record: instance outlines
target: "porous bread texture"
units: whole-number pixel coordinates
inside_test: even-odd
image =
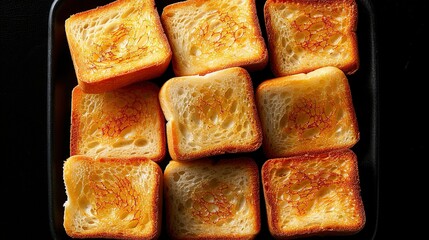
[[[277,77],[311,71],[321,67],[330,66],[336,66],[342,70],[347,74],[351,74],[358,70],[359,66],[359,57],[356,34],[358,13],[357,5],[354,0],[316,0],[312,1],[308,0],[301,1],[295,0],[267,0],[264,7],[264,14],[270,59],[270,65],[273,72]]]
[[[76,155],[68,158],[64,163],[63,176],[66,189],[67,199],[64,205],[64,220],[63,225],[68,236],[75,238],[109,238],[126,239],[156,239],[160,234],[161,226],[163,177],[161,168],[154,162],[146,159],[106,158],[95,159],[81,155]]]
[[[170,63],[172,54],[168,40],[164,32],[157,9],[153,0],[118,0],[109,4],[72,15],[65,22],[66,34],[78,82],[86,93],[99,93],[113,90],[138,81],[151,79],[161,76],[165,71]]]
[[[262,131],[256,107],[252,82],[249,73],[241,67],[234,67],[213,72],[203,76],[194,76],[174,77],[165,82],[161,89],[159,97],[162,109],[167,121],[166,127],[168,148],[171,157],[175,160],[183,161],[227,153],[250,152],[257,150],[262,145]]]
[[[262,69],[267,65],[268,59],[268,51],[266,47],[264,38],[262,36],[254,0],[189,0],[168,5],[162,10],[161,19],[163,24],[173,52],[172,66],[176,76],[203,74],[225,68],[240,66],[245,68],[250,71]]]
[[[260,232],[259,185],[259,170],[253,158],[225,158],[216,160],[207,158],[189,162],[170,161],[164,172],[164,198],[166,202],[166,221],[168,234],[173,239],[252,239]]]
[[[261,172],[263,191],[265,200],[269,230],[276,239],[288,239],[313,235],[347,235],[356,234],[364,227],[366,220],[365,212],[360,193],[360,187],[357,158],[353,151],[348,149],[320,154],[312,154],[286,158],[269,159],[263,164]]]
[[[305,74],[299,74],[267,80],[261,83],[256,89],[256,101],[263,131],[263,150],[268,158],[285,157],[309,153],[320,152],[343,148],[351,148],[359,141],[360,135],[347,76],[341,70],[335,67],[324,67]]]
[[[135,157],[139,158],[143,157],[157,162],[162,160],[166,153],[165,124],[165,119],[158,101],[159,87],[152,82],[146,81],[129,85],[119,89],[103,93],[95,94],[84,93],[80,87],[76,86],[72,92],[71,126],[70,145],[70,155],[76,155],[80,154],[95,157]]]

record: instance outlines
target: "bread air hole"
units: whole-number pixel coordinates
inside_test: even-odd
[[[230,113],[235,113],[237,109],[238,105],[237,101],[235,99],[231,104],[229,109]]]
[[[333,34],[333,35],[329,37],[328,43],[331,45],[339,45],[337,44],[341,43],[342,39],[342,35],[338,33],[337,34]]]
[[[174,173],[173,176],[173,181],[178,182],[180,179],[180,175],[178,173]]]
[[[182,123],[179,124],[179,129],[182,135],[186,138],[190,137],[189,136],[189,133],[187,128],[186,125],[185,125]],[[194,119],[200,120],[199,119],[192,117],[191,120],[195,125],[195,121],[197,121]]]
[[[133,142],[133,140],[122,140],[118,141],[113,144],[112,145],[113,148],[119,148],[127,146],[132,144]]]
[[[287,115],[288,116],[287,114],[283,114],[283,115],[280,120],[279,124],[280,126],[278,127],[283,128],[287,126],[288,119]]]
[[[336,113],[336,117],[337,121],[341,120],[345,114],[344,110],[340,109],[338,109],[338,111]]]
[[[106,149],[106,147],[102,147],[98,148],[95,152],[97,153],[95,154],[98,154],[105,151]]]
[[[193,45],[190,50],[190,55],[195,56],[200,56],[202,53],[201,48],[200,50],[199,46]]]
[[[327,196],[332,192],[332,189],[328,187],[323,187],[320,189],[319,190],[316,195],[318,199],[319,198],[323,198]]]
[[[315,128],[306,129],[304,130],[302,135],[303,137],[308,139],[311,138],[315,137],[319,135],[321,130],[319,129],[321,128],[313,127]]]
[[[135,146],[140,147],[146,146],[148,143],[147,139],[141,138],[136,140],[135,139],[134,144]]]
[[[234,126],[234,122],[235,124],[233,117],[234,116],[229,116],[223,121],[222,126],[222,128],[225,129],[232,128],[230,127]]]
[[[115,32],[119,29],[119,25],[116,23],[111,23],[110,25],[105,28],[105,34],[111,34]]]
[[[225,92],[224,97],[227,99],[231,97],[233,93],[233,89],[232,88],[228,88]]]
[[[132,8],[132,7],[128,9],[121,15],[122,18],[126,18],[130,15],[135,12],[135,8]]]
[[[127,228],[129,228],[129,229],[137,227],[139,223],[139,220],[138,219],[134,219],[128,222],[130,223],[127,224]]]
[[[97,147],[100,143],[98,141],[95,141],[91,142],[87,144],[87,148],[90,149]]]
[[[131,126],[129,127],[128,127],[121,131],[121,133],[117,136],[120,138],[129,139],[135,136],[136,135],[135,130],[135,128],[134,130]]]
[[[237,202],[236,205],[236,211],[240,211],[245,206],[246,200],[244,196],[240,196],[240,197]]]
[[[274,177],[279,177],[287,179],[291,172],[292,171],[288,168],[278,168],[280,169],[276,169],[272,175],[276,176]]]
[[[307,190],[312,188],[311,183],[309,180],[304,180],[299,182],[298,182],[292,185],[290,189],[297,192]]]

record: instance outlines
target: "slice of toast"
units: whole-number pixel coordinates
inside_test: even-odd
[[[306,0],[302,1],[294,0],[267,0],[264,6],[264,14],[270,58],[270,65],[273,73],[277,77],[300,73],[305,73],[326,66],[334,66],[339,68],[347,74],[352,74],[358,70],[359,66],[359,59],[358,46],[356,34],[357,27],[358,9],[355,0]]]
[[[116,89],[138,81],[151,79],[161,76],[165,71],[170,63],[172,54],[168,40],[163,30],[159,15],[153,0],[118,0],[109,4],[72,15],[65,22],[66,35],[78,83],[86,93],[99,93]]]
[[[93,157],[125,157],[129,158],[134,157],[140,158],[144,157],[157,162],[162,160],[166,154],[165,119],[158,101],[159,87],[150,81],[138,82],[116,90],[103,93],[93,94],[84,93],[80,86],[76,86],[72,92],[71,126],[70,143],[70,155],[87,155]]]
[[[269,231],[277,239],[287,239],[317,235],[347,235],[356,234],[364,227],[366,220],[364,207],[361,197],[357,158],[355,154],[349,149],[342,150],[319,154],[311,154],[286,158],[268,159],[262,167],[261,174]]]
[[[263,148],[267,158],[284,157],[309,153],[320,152],[343,148],[351,148],[359,141],[360,135],[347,76],[341,70],[335,67],[324,67],[305,74],[299,74],[271,79],[263,82],[256,89],[256,100],[263,130]]]
[[[73,238],[105,238],[128,239],[157,239],[161,231],[163,174],[161,169],[155,162],[145,159],[105,158],[95,159],[82,155],[75,155],[67,159],[64,164],[63,174],[67,197],[64,207],[64,220],[63,224],[67,235]]]
[[[268,51],[266,47],[265,41],[262,35],[256,10],[255,0],[189,0],[171,4],[164,7],[161,17],[162,22],[173,52],[172,66],[176,76],[203,74],[225,68],[238,66],[246,68],[248,71],[259,70],[265,67],[268,61]]]
[[[254,160],[250,158],[237,157],[233,158],[211,159],[206,158],[188,162],[170,161],[164,170],[164,195],[166,210],[166,221],[167,231],[171,239],[252,239],[260,232],[259,170]]]
[[[244,68],[234,67],[213,72],[202,76],[197,75],[193,76],[174,77],[165,82],[161,89],[159,96],[161,107],[167,121],[166,128],[168,149],[171,157],[175,160],[190,160],[227,153],[250,152],[257,150],[262,145],[262,131],[256,107],[252,82],[249,74]]]

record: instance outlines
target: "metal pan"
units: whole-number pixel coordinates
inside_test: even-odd
[[[70,121],[71,101],[71,90],[77,83],[66,39],[64,28],[64,21],[72,14],[106,4],[112,0],[55,0],[50,9],[48,25],[48,77],[47,102],[48,106],[47,119],[47,144],[49,210],[51,234],[54,239],[69,239],[63,227],[63,215],[64,209],[63,205],[66,200],[65,188],[62,173],[63,163],[69,156]],[[354,235],[337,237],[334,239],[374,239],[377,229],[379,202],[379,106],[377,40],[374,11],[370,0],[357,0],[359,15],[357,32],[360,58],[360,68],[355,74],[348,76],[360,132],[360,140],[352,149],[357,155],[359,163],[359,169],[361,185],[361,192],[366,214],[366,224],[363,230]],[[261,188],[261,231],[256,239],[269,239],[270,235],[268,231],[264,202]],[[252,79],[268,79],[273,77],[268,68],[253,74]],[[262,14],[264,1],[257,0],[257,9],[262,31],[265,36]],[[266,159],[259,149],[251,155],[258,163],[260,167]],[[161,87],[163,82],[173,76],[171,65],[164,76],[156,81]],[[158,1],[157,8],[161,14],[163,7],[173,1]],[[166,239],[167,235],[163,224],[160,239]],[[160,164],[163,169],[169,159],[168,153],[166,157]],[[255,80],[255,85],[259,83]]]

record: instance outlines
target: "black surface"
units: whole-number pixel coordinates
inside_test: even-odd
[[[424,193],[426,194],[426,162],[429,158],[423,155],[429,143],[426,90],[428,78],[425,74],[428,61],[428,43],[425,37],[429,28],[427,17],[428,2],[424,1],[387,0],[379,1],[373,0],[376,17],[377,41],[379,62],[380,118],[380,192],[379,218],[376,239],[383,239],[390,236],[407,237],[406,239],[416,239],[425,232],[425,214],[420,221],[417,215],[426,212]],[[1,204],[4,213],[1,227],[0,238],[5,239],[12,237],[19,239],[52,239],[49,227],[47,145],[46,127],[47,115],[47,59],[48,15],[52,2],[47,0],[23,0],[19,1],[3,0],[0,4],[1,87],[0,92],[2,138],[0,144],[3,154],[1,172],[2,187]]]
[[[96,0],[77,3],[75,0],[58,0],[53,5],[50,12],[48,35],[48,95],[47,102],[49,107],[48,112],[48,174],[50,217],[53,235],[58,239],[70,239],[66,234],[62,225],[64,209],[63,205],[66,200],[65,187],[62,181],[62,170],[63,162],[69,155],[70,121],[70,93],[77,82],[65,36],[64,27],[64,20],[72,14],[103,5],[110,1],[102,0]],[[357,0],[359,13],[358,42],[360,49],[360,68],[356,73],[348,77],[353,97],[355,110],[359,122],[360,140],[352,149],[357,154],[360,173],[361,193],[366,213],[366,225],[358,234],[342,237],[335,237],[339,240],[371,239],[375,234],[378,217],[378,117],[377,111],[378,107],[378,83],[377,79],[378,65],[375,42],[376,36],[374,26],[374,10],[367,0]],[[266,239],[271,237],[266,222],[265,207],[261,190],[261,230],[256,239]],[[274,78],[268,66],[264,70],[250,72],[255,89],[264,79]],[[266,158],[261,149],[248,155],[254,158],[260,169]],[[160,86],[168,79],[174,76],[171,67],[162,77],[151,81]],[[261,27],[265,29],[263,19],[263,2],[258,2],[257,6]],[[160,164],[163,170],[170,157],[166,156],[165,160]],[[164,239],[167,235],[163,226],[160,238]],[[158,9],[160,13],[165,5],[158,4]],[[176,1],[169,1],[169,4]]]

